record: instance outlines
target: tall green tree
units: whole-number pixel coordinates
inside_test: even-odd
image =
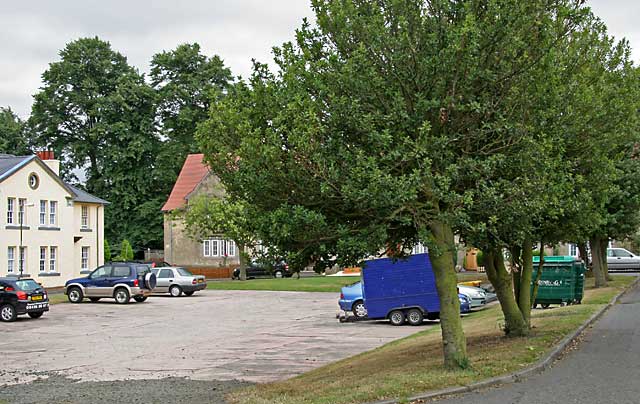
[[[217,56],[208,57],[202,54],[198,43],[180,45],[174,50],[159,53],[153,56],[149,78],[156,93],[157,120],[163,144],[157,160],[157,165],[170,186],[176,178],[187,154],[200,152],[199,147],[194,138],[198,124],[206,120],[212,100],[217,100],[224,96],[226,90],[233,79],[231,72],[224,64],[223,60]]]
[[[28,131],[25,122],[18,117],[9,107],[0,107],[0,153],[3,153],[17,155],[22,155],[30,153]]]
[[[36,133],[36,145],[54,149],[63,161],[62,174],[66,180],[79,181],[75,174],[83,171],[83,186],[87,191],[111,202],[105,212],[105,236],[113,243],[126,236],[137,247],[157,247],[162,245],[162,217],[159,210],[167,196],[157,192],[159,174],[153,167],[160,143],[154,127],[154,93],[141,74],[128,64],[125,57],[111,48],[110,44],[96,37],[79,39],[68,44],[60,53],[60,60],[52,63],[42,76],[43,86],[35,96],[30,123]]]
[[[294,251],[319,265],[354,263],[385,250],[400,259],[420,240],[429,246],[439,294],[445,367],[456,368],[467,366],[466,342],[460,320],[453,260],[454,226],[466,200],[460,186],[468,177],[465,171],[514,146],[511,119],[514,115],[512,92],[521,88],[531,69],[550,46],[539,50],[539,35],[548,38],[557,32],[557,25],[570,26],[581,18],[581,2],[567,1],[397,1],[315,0],[311,3],[317,18],[317,28],[305,23],[297,32],[295,44],[286,44],[274,52],[280,71],[274,75],[263,65],[257,64],[249,85],[239,84],[228,98],[214,105],[208,124],[200,126],[199,138],[214,171],[220,176],[228,193],[239,196],[260,210],[259,220],[279,230],[269,241],[285,251]]]

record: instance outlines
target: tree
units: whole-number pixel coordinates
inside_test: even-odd
[[[232,240],[237,246],[240,259],[240,280],[246,280],[246,268],[248,257],[246,250],[255,246],[258,242],[255,229],[252,225],[252,209],[243,201],[224,198],[202,196],[189,201],[189,204],[185,210],[175,213],[183,216],[187,232],[199,240],[216,235]]]
[[[31,153],[29,146],[29,141],[27,129],[24,121],[23,121],[9,108],[0,107],[0,153],[3,153],[17,155],[23,155]]]
[[[36,143],[40,146],[54,149],[62,161],[62,177],[69,181],[78,181],[74,174],[81,170],[87,178],[81,186],[91,193],[112,202],[105,211],[105,236],[113,242],[125,236],[136,245],[153,247],[162,245],[162,216],[159,210],[167,195],[159,191],[161,174],[154,166],[160,143],[154,127],[154,92],[145,82],[143,76],[128,64],[125,57],[111,48],[110,44],[97,38],[81,38],[68,44],[60,53],[61,60],[51,63],[43,75],[43,87],[35,96],[30,123],[36,134]]]
[[[260,226],[277,228],[266,241],[321,266],[356,263],[366,257],[388,251],[402,259],[418,241],[428,244],[440,300],[445,367],[454,368],[467,367],[466,343],[459,316],[459,306],[456,290],[457,279],[453,265],[454,225],[468,198],[462,191],[468,167],[476,167],[514,145],[509,119],[513,116],[512,90],[520,89],[545,49],[538,51],[539,35],[547,37],[556,32],[556,25],[570,25],[581,16],[580,6],[573,1],[491,2],[444,1],[394,1],[316,0],[312,4],[319,25],[314,29],[306,21],[297,32],[295,44],[288,43],[274,50],[280,73],[272,74],[265,65],[256,64],[250,83],[237,85],[229,96],[214,105],[208,122],[200,127],[198,138],[209,161],[231,195],[236,195],[258,209],[257,219]]]
[[[111,253],[111,249],[108,240],[105,239],[104,242],[104,261],[106,262],[110,262],[112,257]]]
[[[134,255],[132,247],[130,243],[127,239],[124,239],[121,244],[121,247],[120,252],[118,256],[113,259],[116,261],[129,261],[133,260]]]
[[[166,182],[170,187],[175,181],[187,154],[200,152],[194,137],[198,124],[207,119],[211,101],[222,97],[233,78],[230,70],[224,66],[223,60],[219,56],[208,57],[202,54],[198,43],[179,45],[176,49],[154,55],[151,62],[150,82],[156,92],[157,118],[163,143],[157,161],[159,169],[166,177]]]

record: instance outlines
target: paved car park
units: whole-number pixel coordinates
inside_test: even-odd
[[[194,380],[242,380],[252,382],[264,382],[290,377],[322,365],[371,349],[429,327],[429,322],[421,327],[394,327],[384,322],[339,323],[335,318],[338,294],[329,293],[234,291],[215,291],[207,290],[188,297],[153,296],[145,302],[119,306],[110,300],[91,303],[54,305],[49,313],[37,320],[22,318],[13,323],[0,324],[0,355],[3,359],[0,384],[26,383],[39,377],[60,376],[85,381],[108,381],[132,379],[157,379],[169,377],[184,377]]]

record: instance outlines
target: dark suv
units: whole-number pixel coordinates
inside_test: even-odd
[[[86,277],[73,279],[66,282],[65,287],[65,293],[71,303],[81,303],[85,297],[95,303],[102,298],[114,298],[118,304],[127,304],[131,298],[138,302],[144,302],[156,286],[156,276],[152,272],[149,265],[130,262],[112,262],[99,267]]]
[[[266,264],[259,261],[252,261],[247,267],[246,271],[247,279],[251,279],[261,277],[266,277],[270,278],[273,277],[278,278],[291,277],[293,273],[289,271],[289,265],[280,260],[272,264]],[[240,269],[236,268],[233,272],[232,279],[240,279]]]
[[[38,318],[42,316],[44,312],[49,310],[49,303],[47,293],[35,280],[28,278],[0,278],[0,320],[4,322],[10,322],[15,321],[18,315],[27,314],[32,318]]]

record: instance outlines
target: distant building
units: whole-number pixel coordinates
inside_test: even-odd
[[[231,268],[239,266],[239,253],[234,242],[230,240],[226,240],[218,235],[211,235],[205,239],[195,241],[185,230],[184,223],[179,214],[188,209],[189,202],[192,198],[202,195],[213,197],[221,197],[225,194],[220,185],[220,181],[209,169],[203,160],[203,154],[192,154],[187,157],[170,195],[162,210],[164,214],[164,259],[172,265],[186,267],[194,272],[203,274],[211,278],[217,277],[222,278],[231,277]]]
[[[79,276],[103,264],[104,250],[104,207],[108,202],[87,193],[63,181],[59,176],[60,163],[51,152],[42,152],[37,155],[19,156],[0,154],[0,209],[3,213],[0,219],[0,276],[16,277],[21,275],[32,277],[47,287],[63,286],[66,280]]]

